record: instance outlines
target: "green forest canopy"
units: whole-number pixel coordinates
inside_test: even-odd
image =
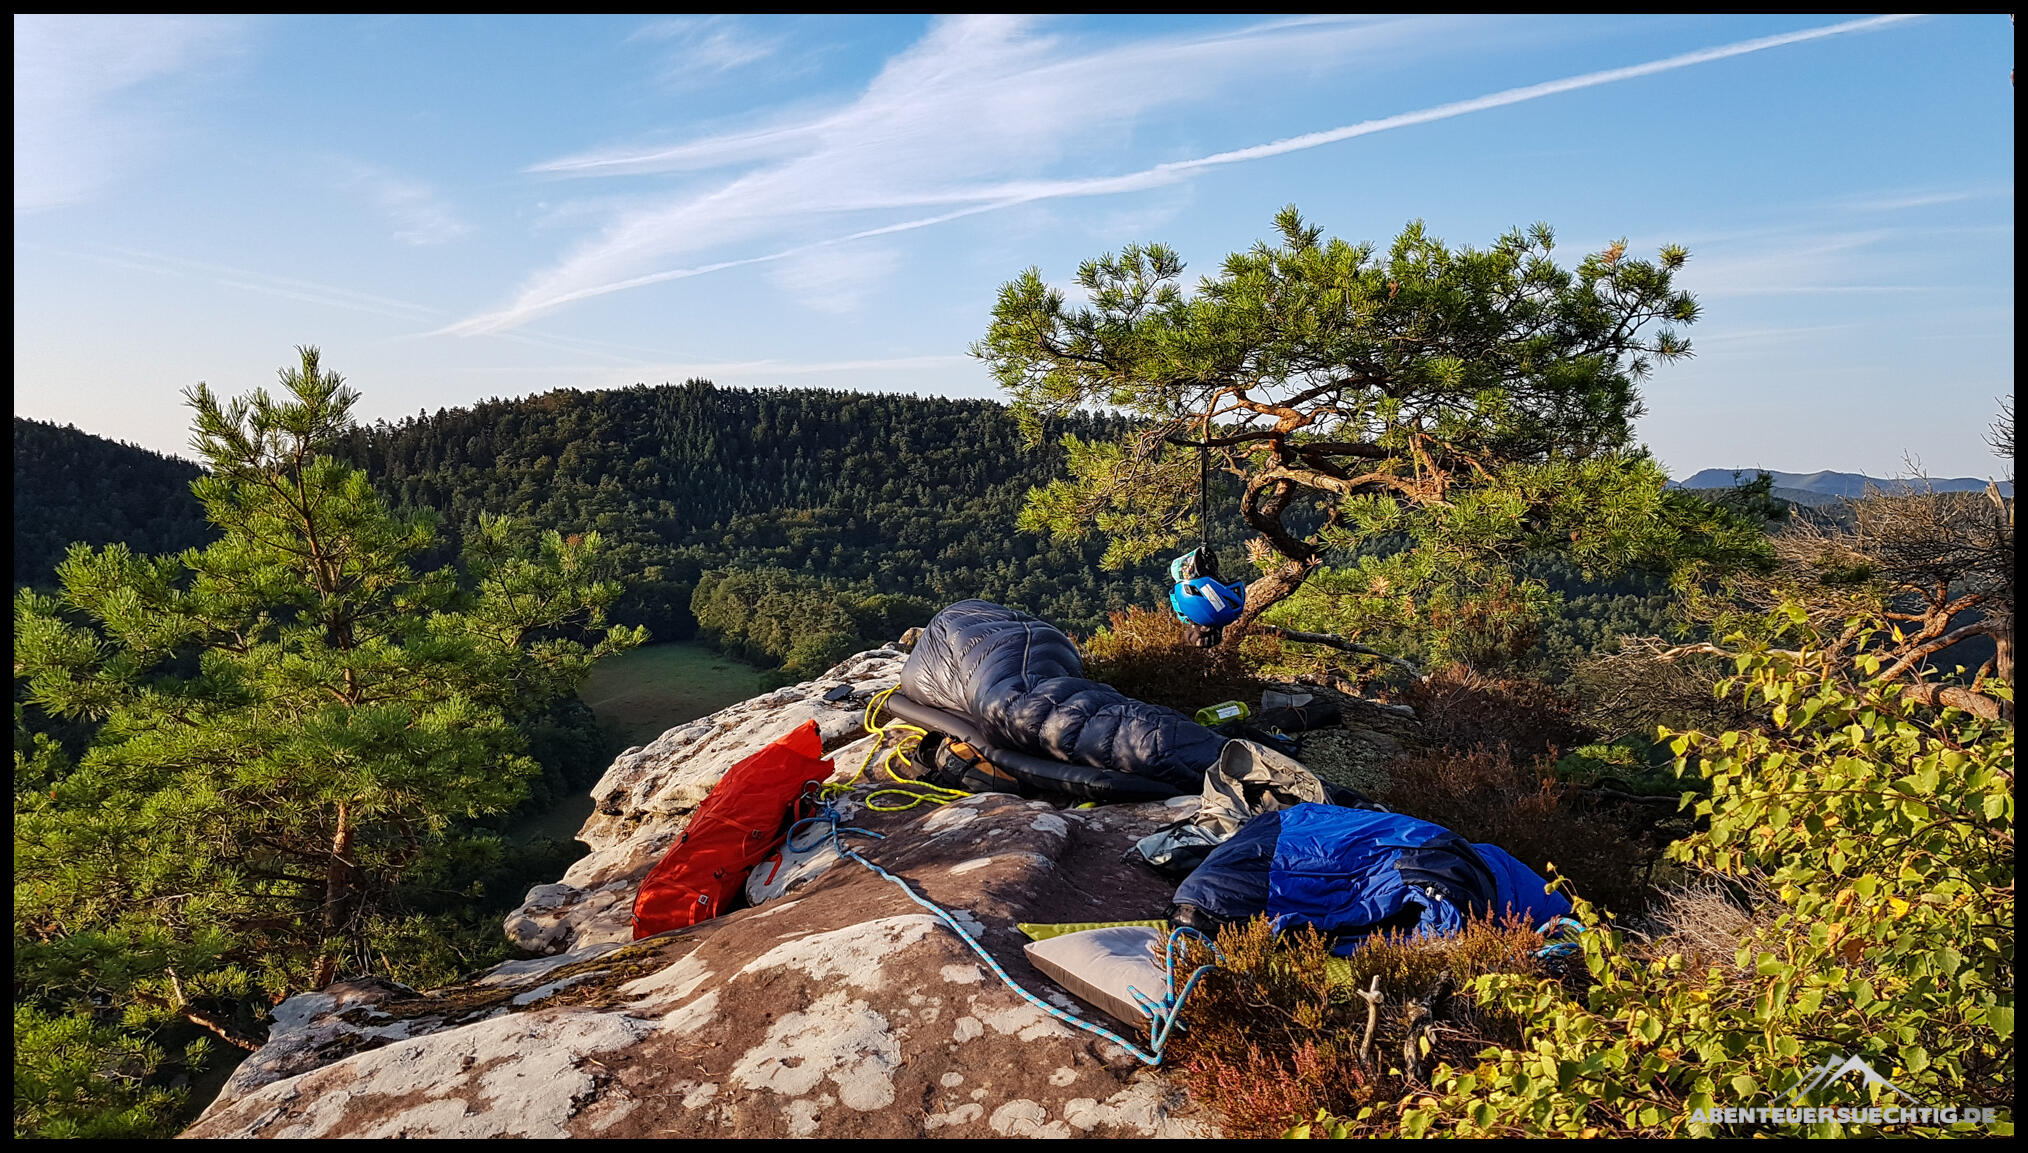
[[[341,449],[396,506],[438,511],[443,534],[434,564],[450,559],[481,513],[514,516],[569,532],[600,531],[629,590],[615,617],[652,628],[656,640],[687,639],[697,629],[690,605],[700,576],[711,570],[783,570],[849,588],[853,597],[908,596],[932,607],[975,596],[1025,608],[1076,632],[1088,632],[1118,608],[1161,605],[1168,581],[1155,563],[1118,573],[1100,567],[1103,542],[1058,542],[1016,529],[1027,491],[1062,475],[1062,452],[1054,443],[1024,451],[1014,414],[998,402],[820,390],[734,390],[695,380],[682,384],[588,392],[564,390],[359,427]],[[16,419],[17,446],[27,437],[40,447],[17,455],[17,582],[48,586],[69,542],[125,540],[141,552],[172,551],[209,540],[200,509],[187,490],[196,466],[65,428]],[[1552,586],[1572,596],[1574,634],[1563,638],[1552,621],[1548,650],[1585,647],[1617,631],[1655,631],[1662,601],[1660,583],[1637,576],[1608,585],[1584,583],[1574,571],[1549,573]],[[1214,505],[1212,541],[1236,555],[1245,526]],[[1119,422],[1082,414],[1062,421],[1061,430],[1089,438],[1115,435]],[[93,477],[117,475],[138,478],[94,488]],[[103,518],[128,535],[93,527]],[[148,465],[177,475],[141,476]]]

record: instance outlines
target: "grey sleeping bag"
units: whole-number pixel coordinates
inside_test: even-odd
[[[932,619],[904,665],[899,693],[916,702],[969,720],[992,745],[1076,765],[1158,781],[1181,793],[1199,790],[1206,768],[1216,762],[1227,740],[1175,710],[1129,698],[1109,686],[1084,678],[1081,661],[1071,640],[1058,629],[1030,615],[981,600],[966,600],[947,607]]]

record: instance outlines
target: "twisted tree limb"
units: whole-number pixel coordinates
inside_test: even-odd
[[[1439,974],[1435,983],[1425,996],[1409,1003],[1406,1016],[1407,1030],[1403,1048],[1404,1070],[1412,1081],[1425,1082],[1428,1070],[1428,1058],[1434,1050],[1436,1024],[1448,1008],[1455,986],[1450,972],[1446,970]]]
[[[239,1036],[223,1023],[199,1010],[190,1004],[178,974],[172,968],[167,971],[175,997],[174,1001],[146,991],[137,991],[141,1001],[168,1008],[184,1020],[214,1034],[229,1044],[249,1052],[259,1051],[261,1044]]]
[[[1931,707],[1947,707],[1959,709],[1987,721],[1999,721],[2002,716],[2001,702],[1965,687],[1924,682],[1908,686],[1903,689],[1903,698]]]
[[[1330,634],[1304,632],[1271,625],[1257,625],[1257,631],[1299,643],[1318,644],[1357,654],[1371,656],[1401,668],[1418,681],[1426,680],[1427,676],[1414,664],[1400,657],[1349,641],[1345,638]]]
[[[230,1045],[249,1052],[256,1052],[261,1048],[260,1044],[238,1036],[221,1023],[192,1008],[186,1006],[178,1011],[183,1019],[214,1034]]]
[[[1956,708],[1988,721],[1999,721],[2006,712],[2001,702],[1970,687],[1922,681],[1905,685],[1902,689],[1903,699],[1933,708]],[[1666,663],[1687,655],[1699,654],[1735,658],[1741,654],[1714,645],[1701,643],[1676,646],[1646,653],[1651,659]],[[1982,621],[1953,632],[1924,647],[1918,656],[1973,635],[1997,636],[1999,630],[1989,627]],[[1804,654],[1793,650],[1771,650],[1769,654],[1800,660]],[[1905,660],[1889,672],[1903,674],[1912,662]]]
[[[1368,1007],[1368,1017],[1359,1053],[1359,1061],[1362,1066],[1370,1066],[1372,1045],[1377,1027],[1380,1006],[1385,1001],[1385,996],[1380,987],[1381,977],[1375,973],[1368,990],[1355,990],[1357,996],[1366,1002]]]

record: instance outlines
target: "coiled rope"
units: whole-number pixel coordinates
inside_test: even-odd
[[[1576,953],[1581,945],[1574,939],[1574,935],[1586,932],[1588,928],[1569,916],[1557,916],[1537,927],[1535,931],[1546,938],[1561,936],[1566,939],[1555,941],[1536,951],[1535,956],[1542,959],[1566,956]]]
[[[860,803],[872,811],[883,812],[905,811],[922,804],[942,805],[973,795],[962,790],[942,787],[908,777],[898,768],[928,734],[927,730],[899,719],[883,724],[878,723],[878,713],[899,686],[895,685],[873,695],[865,711],[863,722],[864,730],[875,739],[856,771],[843,781],[826,785],[819,798],[826,800],[851,792],[876,762],[892,784],[873,789],[861,798]],[[889,737],[899,738],[889,747]]]

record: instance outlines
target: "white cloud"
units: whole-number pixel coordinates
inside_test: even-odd
[[[959,355],[923,355],[919,356],[807,362],[768,360],[729,362],[696,362],[641,366],[645,368],[659,369],[664,376],[690,375],[711,378],[741,374],[753,374],[761,376],[792,376],[869,371],[938,371],[977,365],[972,357]]]
[[[1950,189],[1914,189],[1890,192],[1878,192],[1854,196],[1838,201],[1838,207],[1854,212],[1893,212],[2013,195],[2012,184]]]
[[[132,270],[185,278],[264,296],[422,323],[441,313],[424,305],[320,283],[263,273],[242,268],[125,248],[69,252],[65,255]]]
[[[899,268],[900,256],[889,248],[859,246],[828,246],[806,251],[775,265],[768,278],[792,299],[814,310],[842,315],[854,312]]]
[[[821,361],[787,361],[772,359],[732,361],[691,361],[663,359],[635,359],[617,367],[608,364],[568,363],[540,366],[462,366],[457,371],[483,375],[553,375],[592,380],[595,387],[623,387],[630,383],[704,378],[723,385],[743,387],[785,384],[800,377],[832,375],[933,373],[947,378],[956,375],[984,375],[979,361],[966,355],[920,355],[912,356]]]
[[[535,169],[553,175],[597,176],[738,166],[744,169],[659,208],[625,215],[554,268],[535,277],[503,313],[470,322],[468,332],[513,325],[570,300],[746,264],[781,260],[818,244],[916,228],[1034,198],[1025,174],[1117,152],[1141,114],[1158,107],[1204,99],[1268,72],[1283,74],[1368,53],[1397,52],[1440,25],[1429,21],[1338,21],[1269,25],[1211,37],[1152,39],[1094,51],[1078,50],[1026,18],[974,17],[938,21],[920,42],[891,59],[857,99],[833,111],[712,136],[670,148],[609,150],[560,158]],[[715,260],[695,259],[717,248],[773,239],[772,250]],[[846,235],[797,243],[797,234],[857,215]],[[897,221],[893,213],[912,209],[923,215]]]
[[[17,243],[17,247],[39,249],[128,270],[169,276],[273,299],[293,301],[326,309],[339,309],[421,324],[441,323],[443,310],[409,301],[356,291],[349,288],[165,254],[125,248],[86,249],[72,251],[45,249],[38,245]],[[631,365],[668,355],[666,351],[522,328],[490,335],[518,344],[598,357],[606,361]]]
[[[666,149],[603,152],[568,157],[536,167],[544,173],[586,176],[756,165],[722,183],[662,207],[629,214],[529,283],[505,309],[452,326],[466,333],[501,330],[578,299],[745,265],[783,260],[831,244],[917,228],[1037,200],[1115,194],[1171,185],[1201,171],[1826,37],[1877,29],[1907,17],[1876,17],[1729,44],[1626,67],[1579,75],[1242,148],[1110,175],[1042,175],[1069,162],[1116,155],[1139,116],[1159,106],[1199,99],[1266,71],[1280,77],[1325,61],[1342,68],[1361,53],[1401,54],[1408,42],[1425,41],[1444,26],[1430,21],[1302,21],[1263,25],[1213,37],[1151,40],[1079,54],[1022,17],[973,17],[938,22],[919,43],[891,60],[857,100],[832,114],[711,137]],[[692,259],[715,248],[807,232],[827,218],[928,210],[931,214],[748,255],[648,272],[657,264]]]
[[[786,41],[782,36],[761,36],[749,31],[735,16],[675,16],[652,21],[636,31],[629,39],[669,44],[669,54],[659,78],[665,87],[679,89],[696,87],[721,75],[777,56]]]
[[[86,201],[119,179],[135,162],[162,149],[173,103],[164,92],[164,83],[188,76],[198,66],[234,48],[241,28],[237,21],[170,16],[15,15],[14,19],[15,209],[19,213]]]
[[[446,243],[470,234],[474,230],[437,191],[428,184],[399,177],[371,166],[353,165],[351,185],[363,193],[371,204],[385,216],[394,229],[393,239],[412,246],[427,246]]]
[[[1696,347],[1707,352],[1713,345],[1750,344],[1755,345],[1782,344],[1818,340],[1827,334],[1849,332],[1862,327],[1857,324],[1814,324],[1727,330],[1701,331],[1695,335]]]
[[[1907,230],[1881,230],[1851,232],[1772,234],[1748,243],[1718,245],[1716,255],[1694,257],[1679,281],[1700,298],[1838,293],[1886,293],[1935,291],[1933,286],[1898,282],[1910,263],[1893,243],[1908,238]]]

